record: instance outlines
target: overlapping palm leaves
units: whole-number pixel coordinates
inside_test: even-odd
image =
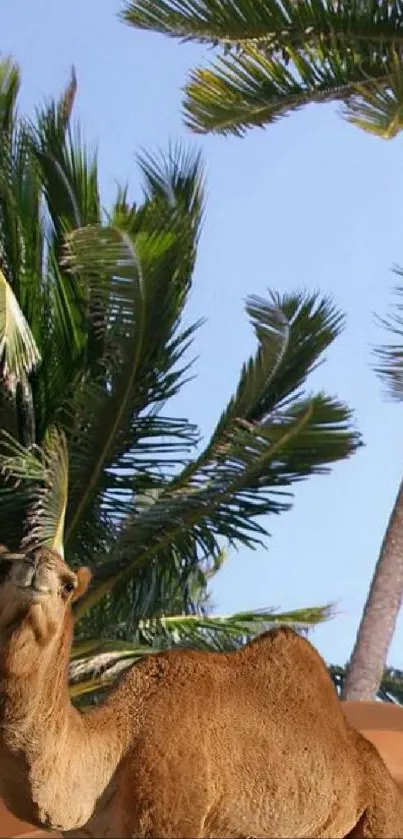
[[[366,130],[386,138],[394,137],[403,126],[403,0],[264,0],[126,0],[121,14],[127,22],[139,28],[155,30],[176,37],[210,43],[217,48],[218,58],[212,66],[193,70],[185,89],[184,109],[186,122],[196,131],[242,134],[248,128],[267,124],[309,103],[316,102],[341,101],[346,118]]]
[[[129,667],[146,654],[154,654],[162,650],[183,647],[201,650],[233,652],[250,638],[268,629],[286,623],[303,633],[313,626],[329,618],[333,611],[329,608],[314,608],[281,613],[273,610],[265,610],[222,617],[203,614],[195,614],[164,616],[158,619],[140,619],[137,624],[136,631],[131,643],[123,640],[78,640],[73,646],[70,670],[70,695],[83,707],[98,701],[111,684]]]
[[[343,320],[331,302],[315,294],[267,295],[267,299],[249,298],[246,309],[256,335],[257,351],[242,370],[238,387],[206,447],[201,447],[197,427],[186,419],[173,417],[165,404],[186,383],[197,324],[183,326],[183,313],[190,290],[203,210],[203,173],[200,158],[176,147],[165,155],[140,157],[145,192],[140,204],[130,202],[127,189],[120,189],[110,213],[101,212],[96,161],[70,127],[76,84],[75,74],[61,98],[38,111],[34,125],[16,117],[17,72],[10,63],[0,72],[0,111],[3,117],[0,145],[0,268],[1,426],[0,527],[3,543],[47,543],[64,550],[71,565],[89,563],[95,572],[92,587],[76,610],[78,646],[73,654],[82,664],[112,651],[123,663],[167,644],[230,645],[279,619],[309,625],[328,616],[324,607],[281,616],[269,611],[223,619],[208,617],[208,581],[221,565],[225,545],[259,546],[266,535],[266,516],[291,507],[293,482],[328,470],[332,463],[351,455],[360,443],[346,405],[321,393],[308,396],[304,390],[307,376],[339,333]]]

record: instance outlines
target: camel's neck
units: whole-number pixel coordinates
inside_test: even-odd
[[[49,643],[44,644],[27,619],[6,640],[0,648],[0,793],[13,813],[26,821],[63,830],[71,830],[86,823],[94,810],[96,802],[108,785],[124,749],[124,744],[115,720],[108,725],[108,707],[83,715],[71,705],[68,694],[68,667],[71,644],[71,627],[65,627],[63,632],[55,632]]]

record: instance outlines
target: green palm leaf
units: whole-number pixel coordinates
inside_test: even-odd
[[[17,383],[22,381],[33,370],[40,360],[40,354],[28,324],[10,285],[0,268],[0,362],[2,378],[5,385],[14,393]]]
[[[9,57],[0,61],[0,131],[9,133],[14,124],[16,108],[16,103],[20,85],[20,75],[18,65]]]
[[[230,652],[236,650],[246,641],[269,629],[285,624],[293,626],[298,632],[306,632],[314,626],[332,617],[332,606],[308,608],[282,613],[267,608],[254,612],[244,612],[228,616],[202,615],[166,615],[157,619],[139,620],[133,642],[105,640],[101,638],[77,640],[73,645],[70,669],[70,695],[74,700],[96,695],[113,684],[120,675],[145,655],[154,654],[171,648],[194,649],[216,652]]]
[[[158,566],[161,583],[164,567],[175,567],[176,557],[182,560],[178,578],[182,585],[188,569],[217,555],[222,537],[231,544],[258,545],[266,533],[261,516],[290,509],[292,483],[313,474],[327,472],[329,464],[354,452],[359,444],[359,436],[350,430],[350,412],[343,404],[321,394],[308,398],[301,391],[307,376],[324,350],[336,336],[341,326],[341,317],[329,302],[314,295],[300,294],[274,298],[269,302],[253,299],[248,304],[259,342],[256,356],[242,372],[237,394],[222,418],[212,440],[200,457],[160,489],[152,504],[136,511],[124,525],[107,561],[100,563],[92,588],[78,605],[77,615],[81,615],[113,589],[119,611],[131,578],[137,583],[143,567],[147,566],[149,573]],[[161,600],[161,590],[157,588],[155,596]]]
[[[25,521],[26,533],[22,543],[22,550],[28,550],[34,546],[43,545],[56,549],[62,556],[64,552],[64,525],[68,494],[68,455],[66,438],[62,432],[55,428],[50,428],[42,449],[37,446],[28,449],[3,432],[2,439],[2,449],[0,455],[0,470],[7,480],[17,486],[22,482],[26,484],[30,499],[29,511]]]
[[[378,0],[377,4],[370,2],[328,2],[324,0],[301,1],[297,4],[291,0],[219,0],[125,0],[121,14],[125,21],[138,28],[162,32],[174,37],[211,42],[237,44],[247,41],[255,41],[265,47],[276,42],[279,47],[285,44],[312,44],[323,40],[352,39],[387,43],[389,39],[395,47],[403,42],[403,0]]]
[[[39,111],[34,124],[27,126],[15,114],[0,135],[0,265],[7,333],[2,356],[21,374],[14,394],[1,393],[0,488],[0,522],[3,539],[13,547],[43,542],[64,550],[71,565],[90,563],[95,570],[93,586],[76,610],[79,644],[107,632],[121,658],[133,659],[133,647],[149,648],[176,642],[220,648],[238,643],[238,632],[254,633],[266,618],[238,617],[232,621],[208,620],[209,580],[220,566],[226,545],[259,545],[267,534],[265,515],[290,508],[293,482],[328,470],[330,464],[353,453],[359,444],[347,406],[323,394],[306,395],[306,379],[340,331],[343,319],[327,299],[303,293],[249,300],[247,310],[256,334],[258,350],[242,370],[239,383],[210,440],[192,461],[198,438],[197,428],[187,420],[175,417],[166,402],[180,390],[189,375],[190,351],[196,326],[184,327],[184,310],[190,291],[203,214],[204,183],[200,156],[175,146],[164,155],[140,155],[145,192],[139,204],[129,201],[127,188],[120,188],[109,215],[101,213],[96,158],[70,129],[76,82],[74,74],[61,98]],[[32,336],[31,354],[40,353],[41,363],[33,366],[27,347]],[[10,332],[10,308],[15,322]]]
[[[291,47],[285,49],[286,58],[279,55],[278,50],[262,50],[254,45],[245,46],[241,53],[218,59],[212,69],[198,69],[191,73],[184,100],[185,120],[194,131],[213,131],[224,134],[233,133],[241,136],[248,128],[266,125],[310,103],[323,103],[337,100],[345,103],[345,115],[352,122],[365,128],[370,120],[369,108],[374,117],[383,101],[382,127],[375,129],[383,136],[393,136],[399,128],[400,112],[399,98],[401,87],[401,71],[393,51],[387,66],[383,58],[371,53],[359,56],[347,44],[321,55],[314,50],[307,52]],[[386,81],[389,95],[384,94]],[[373,121],[373,132],[377,123]]]
[[[81,479],[75,474],[77,497],[72,493],[66,535],[67,541],[76,539],[80,521],[84,518],[95,495],[103,489],[103,504],[116,507],[115,493],[116,483],[110,469],[120,474],[121,502],[124,491],[124,475],[130,472],[126,495],[132,497],[136,472],[142,472],[141,438],[149,461],[154,438],[156,452],[161,446],[161,436],[166,437],[164,448],[168,450],[168,440],[172,438],[173,450],[180,444],[193,442],[193,430],[189,424],[155,415],[164,401],[175,393],[180,385],[185,368],[178,366],[182,355],[187,349],[194,328],[178,331],[180,313],[185,299],[182,288],[175,285],[175,273],[180,253],[177,238],[164,234],[131,239],[126,232],[111,228],[84,228],[71,236],[69,243],[70,260],[89,278],[91,270],[93,294],[99,293],[99,309],[106,308],[108,317],[113,319],[110,338],[121,365],[110,368],[108,389],[93,384],[83,397],[90,413],[84,414],[86,429],[80,426],[72,444],[72,470],[80,469]],[[113,284],[95,287],[96,278],[107,275]],[[158,315],[159,328],[155,331],[154,324]]]
[[[74,134],[71,128],[70,121],[77,89],[77,82],[75,72],[73,67],[70,80],[59,100],[50,102],[48,106],[38,110],[35,123],[31,127],[33,149],[38,162],[47,202],[47,207],[54,229],[54,233],[58,238],[58,247],[62,246],[63,237],[66,230],[101,221],[101,214],[96,157],[86,148],[78,128]]]
[[[27,529],[27,534],[21,545],[25,550],[38,545],[45,545],[56,550],[63,556],[64,552],[64,529],[68,495],[69,478],[68,471],[68,456],[67,443],[64,433],[55,428],[51,428],[48,433],[42,455],[43,469],[43,481],[35,493],[34,502],[30,508],[26,523]]]
[[[144,189],[146,201],[142,208],[143,212],[140,216],[143,225],[145,214],[151,223],[157,208],[159,208],[161,223],[164,215],[167,223],[172,225],[174,215],[184,228],[189,226],[193,231],[195,243],[203,218],[205,185],[201,153],[186,149],[180,143],[168,146],[168,153],[152,154],[145,150],[137,158],[143,177]]]
[[[395,401],[401,401],[403,397],[403,287],[398,286],[395,290],[395,297],[390,315],[383,318],[377,318],[379,324],[393,337],[393,341],[375,348],[375,356],[377,360],[373,367],[384,384],[388,395]],[[396,272],[401,278],[403,275],[403,269],[396,268]]]
[[[194,130],[241,134],[249,127],[267,124],[310,102],[343,101],[345,117],[365,130],[386,138],[394,137],[403,125],[403,88],[400,55],[403,38],[403,5],[401,1],[355,2],[348,0],[301,0],[297,4],[291,0],[211,0],[129,0],[123,8],[123,17],[128,23],[142,29],[153,29],[170,35],[219,45],[225,54],[211,68],[193,71],[187,86],[184,105],[186,121]]]

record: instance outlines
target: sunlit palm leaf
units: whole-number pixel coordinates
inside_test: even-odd
[[[27,535],[23,542],[23,548],[28,549],[34,545],[45,545],[58,551],[60,555],[64,557],[64,527],[68,496],[68,459],[67,442],[63,433],[55,428],[51,428],[48,433],[42,456],[44,468],[44,480],[35,493],[35,499],[30,509],[27,519]]]
[[[56,549],[62,556],[64,552],[64,524],[68,493],[68,457],[67,444],[64,433],[55,428],[50,428],[43,449],[36,446],[29,450],[7,435],[2,435],[2,449],[0,455],[0,469],[9,483],[13,484],[17,487],[22,482],[26,484],[31,500],[26,521],[26,535],[22,543],[22,549],[29,549],[36,545],[44,545]]]
[[[45,471],[40,450],[36,447],[28,448],[17,441],[14,436],[3,428],[0,437],[0,521],[4,540],[10,548],[19,549],[25,530],[27,512],[34,501],[35,489],[45,481]]]
[[[29,449],[22,445],[10,435],[2,430],[0,442],[1,443],[0,470],[16,487],[22,482],[30,482],[34,483],[43,482],[46,474],[44,462],[41,459],[41,450],[35,446]]]
[[[168,648],[172,646],[193,647],[211,649],[234,640],[236,647],[241,641],[259,634],[274,626],[286,624],[291,625],[300,631],[305,631],[315,625],[329,619],[332,615],[332,607],[327,606],[295,610],[285,613],[279,613],[274,610],[263,609],[253,612],[242,612],[230,616],[196,615],[163,616],[157,620],[138,621],[138,634],[148,643],[155,643]]]
[[[1,375],[4,383],[14,394],[17,384],[33,370],[40,360],[40,354],[28,324],[10,285],[7,281],[2,271],[0,269],[0,363]]]
[[[40,346],[38,328],[42,301],[42,289],[41,285],[44,254],[44,233],[41,222],[41,190],[29,136],[24,124],[17,120],[11,130],[0,132],[0,267],[11,286],[36,342]]]
[[[297,631],[305,632],[317,624],[329,619],[332,615],[332,608],[327,606],[309,608],[283,613],[265,609],[254,612],[244,612],[228,616],[175,615],[162,617],[157,620],[139,620],[135,643],[105,641],[101,639],[78,641],[73,645],[70,673],[70,695],[75,698],[94,693],[111,685],[119,675],[145,655],[158,653],[164,650],[175,648],[229,652],[237,649],[248,640],[263,632],[280,625],[292,625]]]
[[[383,65],[387,71],[387,79],[383,79],[378,83],[368,84],[368,80],[364,81],[362,85],[358,84],[354,90],[354,94],[348,101],[344,110],[344,114],[349,121],[365,131],[385,139],[392,139],[403,129],[403,71],[400,54],[396,51],[392,51],[388,64]]]
[[[346,113],[352,121],[360,122],[360,106],[368,93],[374,102],[376,92],[384,90],[385,82],[393,80],[396,93],[400,87],[400,75],[397,70],[394,53],[390,59],[390,65],[386,67],[384,61],[371,53],[363,58],[349,48],[334,49],[324,57],[315,53],[305,55],[291,47],[287,51],[286,60],[276,51],[262,50],[250,44],[239,55],[234,54],[218,59],[212,69],[199,69],[192,72],[186,90],[184,105],[186,123],[195,131],[209,131],[242,135],[248,128],[266,125],[310,103],[322,103],[336,100],[346,102]],[[394,124],[396,117],[396,103],[390,118]]]
[[[16,102],[20,85],[20,75],[18,65],[9,57],[0,61],[0,131],[9,133],[13,126],[15,117]]]

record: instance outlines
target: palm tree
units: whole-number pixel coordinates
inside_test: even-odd
[[[256,334],[257,352],[243,366],[236,392],[224,410],[209,441],[202,447],[196,425],[172,415],[168,402],[186,382],[190,367],[189,353],[199,324],[183,326],[183,315],[190,290],[203,210],[203,173],[200,157],[176,147],[165,156],[143,155],[139,160],[145,188],[141,203],[130,202],[127,188],[120,188],[109,212],[101,211],[96,161],[70,126],[76,85],[75,74],[60,99],[38,110],[34,125],[17,116],[18,68],[9,60],[0,67],[0,519],[1,539],[12,548],[44,543],[67,553],[70,565],[90,564],[95,572],[92,587],[76,609],[77,641],[72,657],[73,695],[99,690],[119,668],[167,644],[221,645],[235,643],[274,622],[286,620],[305,627],[329,616],[326,606],[277,616],[270,609],[223,618],[209,616],[208,583],[223,561],[225,545],[258,547],[266,534],[265,517],[292,507],[291,487],[296,481],[329,471],[331,464],[351,455],[360,443],[346,405],[322,393],[307,395],[304,390],[307,377],[339,333],[344,319],[330,302],[316,294],[268,294],[267,299],[249,298],[246,309]]]
[[[382,679],[388,652],[393,636],[403,597],[403,482],[402,480],[386,529],[351,657],[347,669],[342,691],[343,698],[352,699],[374,698]],[[386,385],[387,392],[395,401],[403,400],[403,323],[401,299],[403,294],[403,289],[399,286],[396,290],[397,298],[391,316],[378,320],[393,336],[393,344],[378,347],[375,352],[378,360],[375,370]],[[402,276],[402,271],[397,268],[397,274]]]
[[[248,128],[266,125],[308,104],[335,101],[342,103],[344,117],[362,129],[386,139],[393,138],[403,128],[403,1],[397,0],[252,0],[127,0],[122,15],[128,23],[139,28],[155,30],[175,37],[213,44],[219,55],[212,69],[194,69],[185,88],[184,109],[186,123],[195,131],[243,135]],[[403,482],[399,489],[382,544],[343,688],[343,699],[372,699],[379,686],[403,597]],[[395,357],[401,350],[394,346]]]
[[[250,127],[266,125],[310,103],[340,101],[347,120],[383,138],[392,138],[403,128],[403,74],[401,61],[403,42],[403,0],[280,0],[125,0],[122,13],[123,20],[138,28],[155,30],[171,36],[213,45],[218,55],[213,67],[193,69],[185,89],[184,109],[186,122],[194,131],[242,134]]]
[[[403,672],[395,668],[387,668],[382,675],[381,683],[376,692],[376,699],[380,701],[394,704],[403,705]],[[346,674],[346,668],[335,665],[330,665],[328,669],[334,684],[339,695],[342,695]]]

